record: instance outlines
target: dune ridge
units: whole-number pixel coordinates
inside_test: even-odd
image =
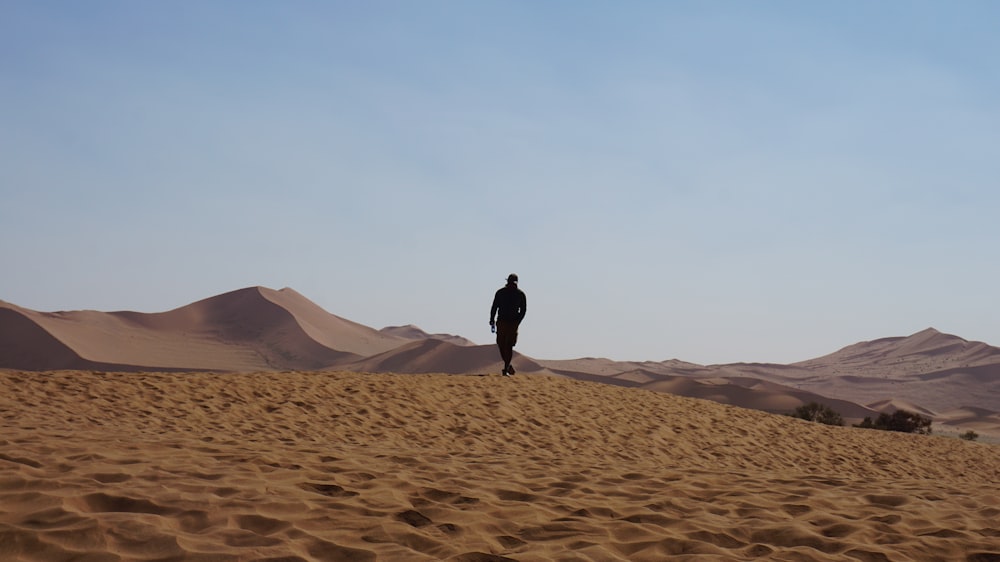
[[[74,369],[117,371],[174,371],[197,370],[231,371],[336,369],[371,372],[482,374],[497,372],[501,366],[494,345],[477,346],[461,336],[428,333],[413,325],[387,327],[377,330],[330,313],[292,289],[249,287],[206,299],[163,313],[77,311],[42,313],[0,301],[0,367],[35,370]],[[911,335],[857,343],[825,356],[789,365],[746,363],[702,366],[677,360],[621,362],[598,358],[543,360],[517,354],[514,365],[520,373],[555,374],[571,378],[673,393],[774,412],[790,412],[802,404],[817,401],[836,409],[850,424],[904,405],[934,419],[939,429],[956,435],[972,429],[987,439],[1000,440],[1000,349],[981,342],[973,342],[929,328]]]
[[[485,374],[496,370],[498,363],[498,355],[495,346],[490,345],[476,346],[462,346],[438,339],[431,338],[411,342],[386,352],[354,362],[342,364],[338,367],[357,372],[390,372],[416,374],[427,373],[474,374]],[[516,353],[512,363],[519,372],[539,372],[544,369],[537,363],[523,355]]]
[[[473,346],[477,344],[466,338],[456,335],[440,333],[431,334],[412,324],[402,326],[388,326],[378,330],[381,333],[399,337],[410,340],[438,339],[459,346]]]
[[[208,298],[170,311],[158,313],[78,311],[47,313],[36,312],[3,303],[0,307],[9,318],[12,312],[21,314],[23,327],[6,327],[5,332],[21,331],[17,341],[0,349],[17,349],[24,358],[15,364],[7,360],[3,366],[23,368],[34,358],[42,369],[73,368],[108,368],[120,370],[157,369],[257,370],[262,369],[318,369],[396,347],[407,341],[327,313],[291,289],[274,290],[261,287],[251,287]],[[63,358],[55,365],[48,358],[56,343],[64,347]],[[29,334],[25,320],[36,325],[35,334]]]
[[[631,560],[1000,560],[1000,491],[1000,448],[959,440],[830,427],[706,401],[635,389],[545,376],[392,375],[336,372],[198,373],[112,373],[72,372],[0,372],[0,559],[15,561],[208,560],[219,561],[450,560],[454,561]]]
[[[942,333],[935,329],[929,328],[905,337],[892,337],[853,344],[828,355],[792,364],[807,369],[828,368],[833,367],[844,370],[855,368],[872,377],[891,377],[910,372],[926,373],[959,367],[974,367],[1000,364],[1000,349],[981,342],[971,342],[957,336]]]

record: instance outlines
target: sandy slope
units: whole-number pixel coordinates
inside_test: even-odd
[[[356,374],[344,373],[171,374],[0,372],[0,561],[196,560],[201,561],[490,560],[1000,560],[1000,448],[957,440],[829,427],[695,399],[553,377]]]
[[[477,344],[463,337],[451,334],[439,333],[431,334],[414,325],[413,324],[402,326],[388,326],[379,330],[379,333],[402,338],[409,340],[416,340],[433,339],[445,341],[452,344],[460,346],[473,346]]]
[[[931,372],[953,368],[1000,364],[1000,349],[981,342],[968,341],[956,336],[942,333],[932,327],[905,337],[893,337],[858,343],[843,348],[831,354],[794,364],[807,369],[836,366],[846,371],[856,368],[861,369],[870,376],[890,377],[911,372]]]
[[[346,370],[357,372],[445,373],[456,374],[483,374],[497,371],[502,365],[496,346],[492,345],[469,346],[459,345],[436,339],[425,339],[412,342],[386,352],[351,363],[343,363],[339,366]],[[542,367],[526,356],[516,353],[512,363],[517,371],[526,373],[543,371]]]
[[[932,329],[927,329],[908,336],[888,338],[854,344],[826,356],[790,365],[752,363],[700,366],[674,360],[655,363],[618,362],[591,358],[557,361],[541,360],[537,362],[557,372],[574,378],[635,386],[775,412],[791,410],[804,403],[817,401],[832,407],[853,423],[882,411],[891,412],[901,407],[935,419],[935,428],[950,434],[959,434],[971,429],[996,442],[1000,441],[1000,349],[981,342],[972,342]]]
[[[275,290],[262,287],[251,287],[219,295],[162,313],[78,311],[46,313],[29,310],[0,301],[0,357],[2,366],[36,370],[66,368],[143,369],[170,369],[250,370],[294,368],[316,369],[386,351],[409,341],[330,314],[292,289]]]
[[[903,401],[933,412],[944,419],[946,411],[968,407],[1000,411],[1000,348],[927,329],[906,337],[886,338],[851,345],[829,355],[794,364],[784,374],[794,380],[800,388],[866,405],[879,401]]]
[[[398,326],[377,330],[332,314],[293,290],[251,287],[222,294],[162,313],[78,311],[49,313],[33,311],[0,301],[0,367],[34,370],[76,369],[126,371],[155,370],[207,370],[232,371],[336,369],[363,372],[482,374],[500,370],[499,356],[494,345],[477,346],[459,336],[426,333],[415,326]],[[517,354],[514,365],[520,373],[554,373],[575,379],[650,389],[774,412],[788,412],[805,403],[819,402],[834,408],[850,423],[903,406],[934,418],[935,427],[954,435],[973,429],[985,439],[1000,440],[1000,348],[927,329],[904,338],[888,338],[854,344],[829,355],[792,365],[757,364],[697,365],[677,360],[630,362],[616,362],[605,359],[537,360]]]

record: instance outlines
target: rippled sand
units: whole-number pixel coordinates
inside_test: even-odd
[[[349,373],[149,374],[74,372],[38,373],[0,372],[0,561],[134,561],[595,560],[1000,560],[1000,447],[951,439],[832,427],[671,395],[543,376],[374,375]]]

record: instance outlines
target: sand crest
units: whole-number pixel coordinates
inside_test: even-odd
[[[1000,447],[951,439],[824,426],[716,403],[641,390],[541,376],[477,376],[283,372],[240,374],[178,373],[0,372],[0,561],[291,561],[439,560],[470,561],[617,560],[1000,560]]]
[[[500,368],[499,357],[494,344],[478,345],[458,335],[428,333],[413,325],[374,329],[330,313],[291,288],[276,290],[258,286],[223,293],[168,311],[159,313],[79,311],[39,312],[0,300],[0,368],[34,371],[71,370],[137,372],[179,372],[342,371],[421,374],[480,374]],[[743,363],[702,366],[678,360],[626,362],[591,357],[559,360],[538,359],[516,353],[512,364],[520,374],[549,375],[663,392],[782,414],[814,401],[832,407],[850,424],[903,408],[929,416],[941,432],[959,436],[973,430],[984,441],[1000,444],[1000,348],[927,329],[911,335],[857,343],[828,355],[790,365]]]

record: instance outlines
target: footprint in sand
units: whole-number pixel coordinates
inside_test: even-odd
[[[127,474],[117,473],[98,473],[89,476],[98,482],[107,484],[108,483],[121,483],[129,480],[133,477]]]
[[[340,498],[345,497],[352,497],[360,495],[357,492],[349,491],[338,485],[332,484],[325,484],[319,483],[307,482],[299,485],[299,488],[311,492],[330,497],[336,497]]]
[[[422,527],[431,524],[432,520],[415,510],[406,510],[396,515],[396,518],[414,527]]]
[[[867,501],[874,505],[890,507],[898,507],[906,504],[910,501],[907,497],[899,495],[882,495],[871,494],[863,496]]]

